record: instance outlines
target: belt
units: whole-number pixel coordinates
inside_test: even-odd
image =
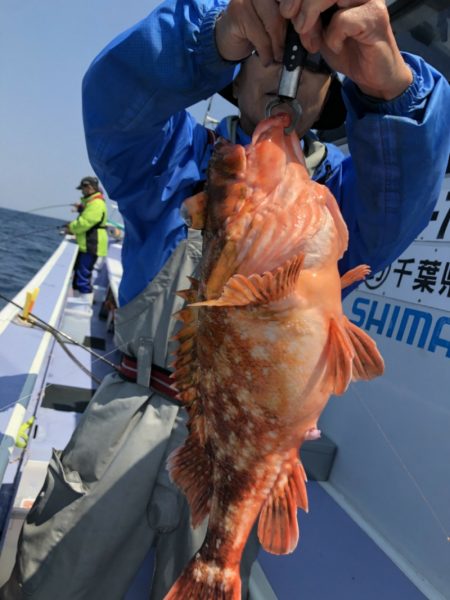
[[[169,397],[178,403],[181,404],[176,398],[178,392],[171,387],[174,382],[170,377],[170,373],[171,372],[156,365],[152,364],[150,380],[149,381],[149,387]],[[137,378],[137,360],[134,358],[124,354],[123,353],[119,369],[119,374],[126,379],[131,381],[136,382]]]

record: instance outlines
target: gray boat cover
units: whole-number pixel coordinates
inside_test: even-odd
[[[138,360],[138,383],[127,382],[117,374],[108,375],[95,394],[64,451],[54,451],[43,488],[28,515],[21,534],[16,564],[10,580],[0,591],[1,599],[66,600],[122,600],[151,546],[155,546],[155,568],[150,600],[161,600],[189,560],[202,544],[206,530],[206,522],[194,531],[190,524],[190,513],[185,497],[170,481],[166,467],[167,455],[182,443],[187,434],[185,411],[167,397],[151,391],[148,386],[152,363],[167,369],[172,349],[170,339],[179,324],[172,316],[184,303],[174,292],[190,287],[187,276],[194,273],[201,255],[201,235],[190,230],[188,239],[181,243],[158,275],[136,299],[117,311],[115,322],[116,343],[120,349]],[[260,547],[253,529],[241,565],[243,599],[247,597],[249,573]]]

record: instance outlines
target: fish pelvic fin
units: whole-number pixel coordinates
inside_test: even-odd
[[[279,555],[291,553],[297,547],[299,536],[299,530],[297,518],[297,506],[308,512],[308,501],[305,483],[307,479],[302,464],[296,456],[284,464],[277,480],[263,506],[260,515],[258,525],[258,537],[263,548],[268,552]]]
[[[263,304],[267,304],[274,301],[283,299],[289,295],[294,291],[302,266],[305,256],[301,254],[287,261],[280,267],[272,271],[267,271],[261,275],[255,274],[248,277],[240,274],[233,275],[225,285],[221,296],[217,299],[209,300],[192,304],[190,306],[241,306]]]
[[[173,481],[184,493],[188,501],[191,511],[191,521],[194,528],[201,524],[204,519],[208,516],[213,492],[212,477],[212,462],[206,445],[202,444],[201,431],[204,427],[204,419],[203,415],[197,415],[189,422],[190,433],[183,445],[171,453],[167,462],[170,476]]]
[[[164,598],[166,600],[241,600],[241,583],[239,569],[239,565],[223,567],[214,561],[206,561],[201,557],[201,553],[198,553],[190,562]]]
[[[324,383],[333,393],[339,395],[345,392],[351,380],[368,380],[380,375],[384,372],[384,362],[378,350],[375,342],[365,332],[342,315],[340,323],[333,317],[330,321],[329,334],[326,349],[326,367]]]
[[[365,279],[371,272],[370,266],[365,264],[361,264],[350,270],[345,273],[340,279],[341,283],[341,288],[343,289],[357,282]]]
[[[367,333],[347,319],[347,317],[343,317],[344,325],[349,338],[353,346],[354,352],[352,375],[354,380],[369,380],[375,377],[382,375],[384,371],[384,362],[375,342]]]
[[[325,350],[326,366],[323,387],[337,395],[343,394],[347,389],[352,377],[352,371],[353,359],[355,354],[353,346],[344,328],[336,319],[331,318],[330,321],[328,337]]]

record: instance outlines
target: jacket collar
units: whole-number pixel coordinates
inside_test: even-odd
[[[303,139],[301,143],[305,154],[306,165],[310,176],[315,179],[320,179],[326,171],[324,163],[327,156],[327,147],[324,143],[320,142],[316,136],[310,131]],[[217,127],[216,132],[219,136],[224,137],[233,143],[238,143],[244,145],[251,143],[251,136],[247,135],[241,128],[239,124],[239,118],[236,114],[222,120]]]
[[[94,200],[95,200],[99,199],[104,201],[105,200],[103,194],[100,192],[96,192],[87,197],[81,197],[81,201],[83,204],[87,204]]]

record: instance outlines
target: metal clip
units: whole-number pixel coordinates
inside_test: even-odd
[[[302,115],[302,109],[300,104],[297,99],[283,98],[278,96],[269,102],[266,106],[265,114],[266,118],[272,116],[272,112],[274,108],[282,104],[288,104],[291,108],[293,113],[290,125],[284,129],[286,135],[289,135],[296,127]]]

